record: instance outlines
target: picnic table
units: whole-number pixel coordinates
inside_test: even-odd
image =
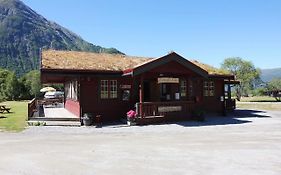
[[[7,105],[0,105],[0,113],[4,113],[5,112],[10,113],[11,108],[7,107],[5,106]]]

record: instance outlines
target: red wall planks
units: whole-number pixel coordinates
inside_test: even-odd
[[[80,117],[80,105],[79,101],[75,101],[70,99],[66,99],[65,104],[65,108],[72,113],[78,117]]]

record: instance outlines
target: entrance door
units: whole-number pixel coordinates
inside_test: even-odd
[[[150,93],[150,82],[148,81],[144,81],[143,87],[144,85],[143,90],[143,94],[144,92],[143,98],[144,96],[144,102],[149,102],[151,100],[150,96],[151,98]]]
[[[162,101],[166,101],[179,100],[177,96],[179,96],[179,85],[174,83],[161,83],[160,86],[160,100]]]
[[[171,88],[169,84],[163,83],[161,84],[160,85],[160,97],[161,101],[169,101],[170,99],[170,94]]]

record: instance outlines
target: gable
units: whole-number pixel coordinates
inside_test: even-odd
[[[173,69],[177,68],[181,68],[180,69],[176,71],[182,70],[183,71],[190,72],[206,78],[207,76],[208,78],[208,72],[203,69],[200,67],[187,60],[174,52],[163,57],[159,58],[147,63],[133,69],[133,76],[135,76],[149,71],[160,69],[161,67],[165,67],[171,69],[172,69],[172,67],[168,65],[170,64],[177,65],[179,66],[173,67]],[[181,69],[185,67],[185,70]]]
[[[192,75],[196,76],[197,74],[192,71],[181,64],[177,62],[172,60],[173,61],[171,61],[166,64],[161,65],[148,71],[148,72],[152,73],[161,74],[171,74],[169,73],[175,74],[188,75]]]

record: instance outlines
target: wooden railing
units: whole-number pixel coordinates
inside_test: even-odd
[[[37,105],[36,104],[36,100],[37,102],[36,98],[32,99],[28,104],[28,120],[31,118],[36,110]]]
[[[38,105],[54,105],[59,103],[63,103],[65,101],[63,100],[65,99],[61,98],[45,99],[47,98],[43,99],[38,99],[37,102]]]
[[[143,118],[157,116],[161,116],[178,115],[176,116],[182,115],[186,115],[191,114],[194,109],[195,109],[195,105],[196,105],[194,101],[173,101],[169,102],[149,102],[137,103],[136,105],[136,109],[137,115],[139,118]]]
[[[236,109],[236,103],[235,99],[229,99],[225,101],[226,105],[226,110],[232,110]]]

